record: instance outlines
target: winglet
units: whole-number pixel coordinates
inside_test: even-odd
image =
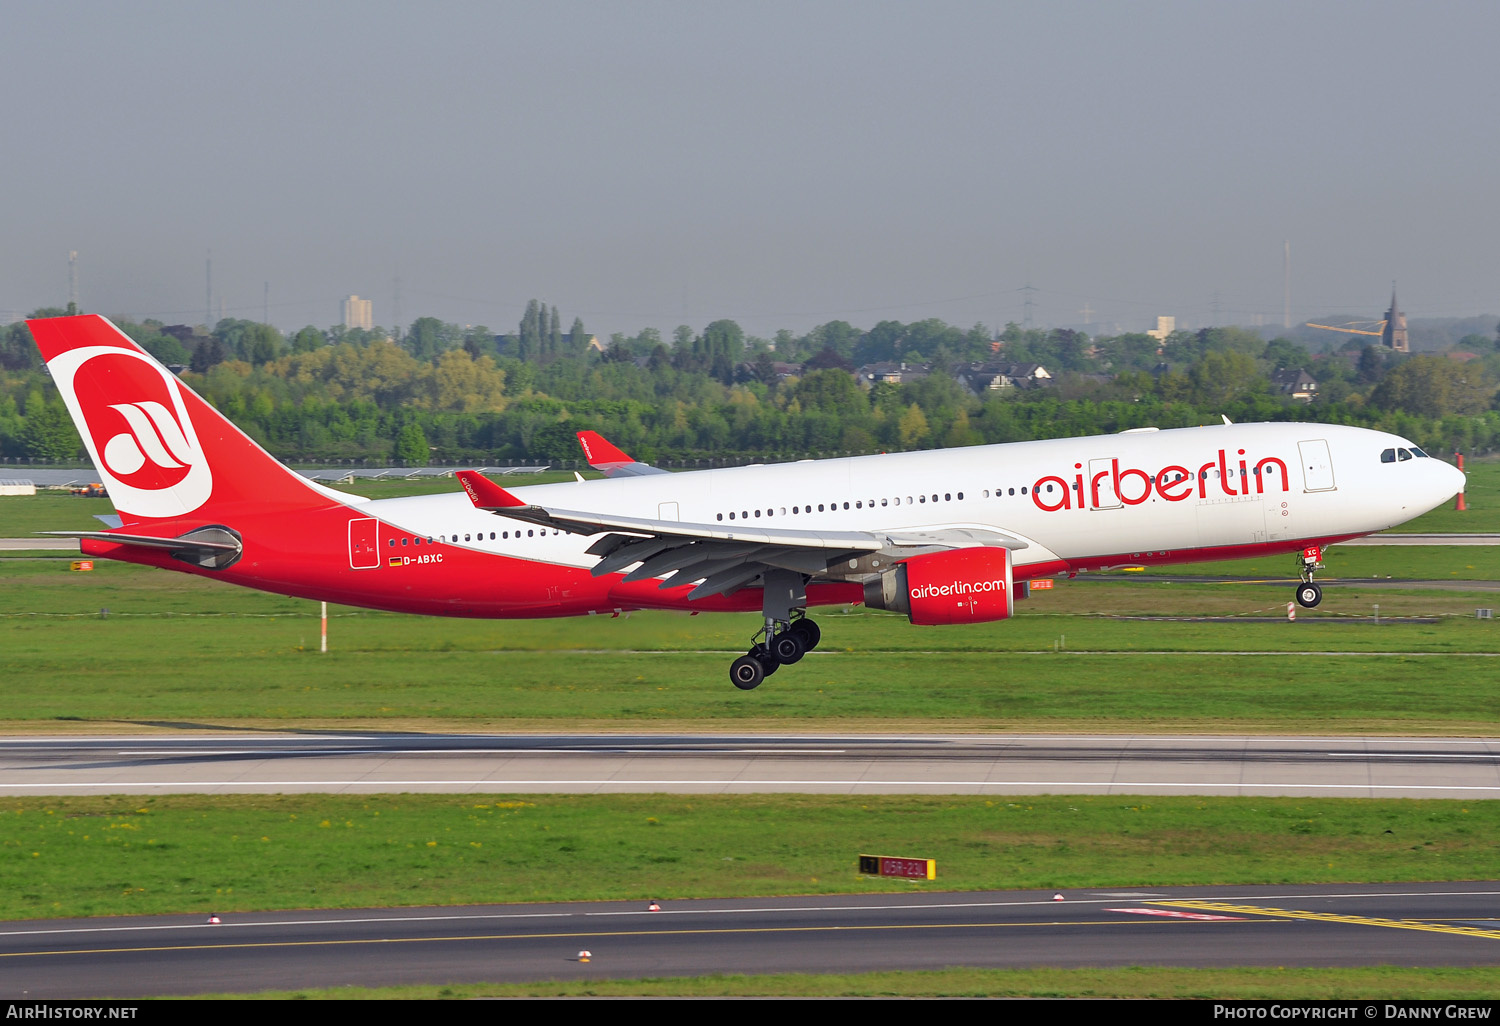
[[[629,464],[637,462],[594,430],[577,431],[577,437],[583,450],[586,461],[597,470],[601,465],[622,464]]]
[[[602,473],[607,477],[638,476],[667,473],[667,471],[636,461],[595,431],[585,430],[576,433],[586,460],[593,469]]]
[[[512,508],[525,506],[526,504],[476,471],[466,470],[455,473],[476,508],[483,509]]]

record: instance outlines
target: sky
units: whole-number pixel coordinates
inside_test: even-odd
[[[338,323],[345,294],[370,298],[381,326],[424,316],[511,332],[534,297],[601,335],[730,319],[760,337],[840,319],[865,329],[882,320],[1086,327],[1093,333],[1144,329],[1170,314],[1183,326],[1282,322],[1285,245],[1289,245],[1292,323],[1331,314],[1379,319],[1394,283],[1411,318],[1500,313],[1500,80],[1494,59],[1500,4],[1490,2],[1079,2],[538,0],[534,2],[104,2],[0,0],[0,321],[68,300],[71,250],[86,311],[200,324],[208,313],[206,262],[212,257],[212,314],[269,320],[285,330]]]

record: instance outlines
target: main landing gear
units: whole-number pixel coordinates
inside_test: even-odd
[[[1314,545],[1305,547],[1298,559],[1298,566],[1301,583],[1296,590],[1296,602],[1305,608],[1314,608],[1321,602],[1322,588],[1313,582],[1313,574],[1324,566],[1321,560],[1321,546]]]
[[[740,690],[752,690],[783,665],[790,665],[800,660],[806,652],[813,650],[820,640],[821,631],[813,620],[803,616],[788,623],[768,619],[766,627],[755,635],[755,640],[749,652],[732,663],[730,669],[730,680]]]
[[[749,652],[732,663],[729,676],[734,686],[742,690],[751,690],[782,666],[798,662],[805,653],[817,647],[822,634],[815,622],[806,617],[806,578],[792,571],[772,570],[763,575],[763,629],[754,636]]]

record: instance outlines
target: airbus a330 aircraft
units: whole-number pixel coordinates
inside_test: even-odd
[[[1464,475],[1401,437],[1371,430],[1316,424],[1229,424],[1173,430],[1135,429],[1120,434],[671,474],[636,462],[591,431],[579,433],[586,457],[607,479],[504,489],[471,470],[458,473],[465,492],[373,501],[323,487],[285,468],[101,316],[32,320],[28,323],[119,515],[110,531],[50,533],[79,537],[83,553],[207,576],[276,593],[401,612],[473,617],[534,618],[643,609],[761,612],[765,625],[729,670],[733,684],[747,690],[817,645],[821,631],[805,613],[813,606],[856,603],[906,614],[915,625],[961,624],[1005,619],[1035,579],[1117,566],[1301,552],[1298,602],[1316,606],[1322,594],[1312,580],[1323,546],[1397,525],[1442,503],[1463,489]]]

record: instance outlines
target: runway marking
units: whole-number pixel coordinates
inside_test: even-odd
[[[308,919],[233,919],[221,924],[208,924],[200,920],[189,923],[154,923],[126,925],[114,922],[102,926],[44,928],[0,931],[0,937],[50,936],[72,934],[153,932],[171,930],[229,930],[252,928],[489,920],[645,916],[656,918],[691,915],[733,915],[737,914],[920,911],[948,909],[1055,907],[1053,898],[1042,897],[1012,901],[920,902],[869,904],[782,905],[771,903],[732,907],[712,906],[697,908],[670,907],[654,912],[640,908],[554,912],[483,912],[418,915],[351,916]],[[1407,891],[1333,892],[1316,896],[1322,899],[1406,898],[1431,896],[1490,898],[1500,897],[1500,890],[1461,891],[1423,890]],[[1156,892],[1091,892],[1100,896],[1069,899],[1074,905],[1099,904],[1131,898],[1166,904],[1173,900]],[[1309,897],[1301,894],[1256,895],[1256,901]],[[1182,901],[1208,899],[1178,899]]]
[[[546,748],[466,748],[462,747],[435,749],[357,748],[175,749],[149,750],[121,750],[113,753],[118,756],[153,757],[171,756],[280,755],[307,756],[346,755],[461,755],[602,755],[726,755],[765,754],[792,755],[848,755],[845,749],[803,749],[781,748],[747,749],[714,747],[710,742],[699,746],[648,747]]]
[[[1244,743],[1406,744],[1487,745],[1500,743],[1500,738],[1476,738],[1435,736],[1415,737],[1375,735],[1337,736],[1259,734],[1252,735],[1092,734],[1018,734],[999,733],[959,734],[928,733],[906,734],[833,734],[747,735],[732,733],[691,735],[631,733],[594,735],[534,733],[519,735],[455,734],[423,735],[429,741],[481,742],[493,738],[563,739],[576,744],[581,738],[598,745],[618,741],[639,744],[656,736],[670,743],[662,748],[726,742],[770,744],[784,742],[831,744],[868,744],[876,742],[896,742],[930,744],[998,744],[1031,741],[1081,741],[1095,743],[1139,743],[1224,741]],[[89,736],[49,735],[0,737],[0,747],[73,748],[88,744],[141,744],[153,739],[186,746],[202,742],[229,743],[225,735],[156,735]],[[280,734],[238,735],[233,740],[248,743],[259,741],[286,743],[292,741],[379,742],[385,735],[290,735]]]
[[[674,787],[689,786],[732,790],[747,787],[851,787],[975,788],[1006,793],[1005,789],[1019,787],[1069,787],[1110,788],[1127,794],[1150,790],[1193,788],[1191,793],[1219,790],[1240,791],[1368,791],[1500,793],[1500,785],[1433,785],[1303,782],[1166,783],[1105,780],[929,780],[845,779],[718,779],[631,778],[567,779],[383,779],[319,780],[123,781],[114,779],[77,783],[0,783],[0,793],[12,790],[110,789],[110,794],[126,789],[276,788],[316,788],[319,793],[334,788],[366,789],[460,787],[480,789],[480,793],[524,793],[539,787]]]
[[[1411,920],[1397,920],[1330,913],[1292,910],[1207,901],[1171,901],[1153,903],[1179,907],[1251,914],[1306,920],[1442,933],[1496,940],[1500,940],[1500,929],[1485,929]]]
[[[1350,752],[1326,752],[1321,754],[1326,757],[1355,758],[1364,758],[1427,759],[1462,759],[1471,760],[1500,759],[1500,755],[1485,753],[1398,753],[1370,752],[1366,753]]]
[[[1048,927],[1197,926],[1197,921],[1184,919],[1112,920],[1104,921],[1060,921],[973,923],[848,925],[610,931],[581,930],[568,932],[483,935],[274,941],[194,945],[190,944],[67,950],[0,952],[0,959],[11,958],[208,951],[338,946],[404,944],[438,942],[475,942],[598,939],[674,936],[743,935],[799,933],[842,933],[905,930],[961,930]],[[1271,919],[1245,920],[1243,924],[1274,923]]]
[[[1162,909],[1134,908],[1110,908],[1105,911],[1124,913],[1207,921],[1244,921],[1243,917],[1230,916]]]

